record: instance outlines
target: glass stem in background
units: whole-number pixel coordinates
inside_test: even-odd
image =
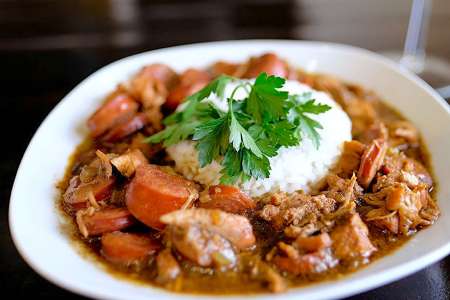
[[[405,41],[404,50],[400,63],[407,68],[416,73],[420,73],[424,70],[425,64],[426,51],[425,50],[432,5],[432,0],[412,0],[412,5],[408,27],[407,33]]]

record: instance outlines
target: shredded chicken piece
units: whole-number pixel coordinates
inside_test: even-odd
[[[109,158],[106,154],[99,150],[97,150],[96,153],[97,156],[100,160],[100,164],[99,166],[101,170],[102,171],[98,173],[102,175],[106,178],[108,178],[112,176],[112,166],[110,160],[110,156]]]
[[[79,230],[83,237],[87,238],[88,236],[88,232],[83,220],[82,219],[82,212],[81,210],[76,213],[76,222],[78,226]]]
[[[125,153],[119,156],[112,159],[111,164],[115,166],[123,176],[128,177],[132,176],[135,173],[136,169],[139,165],[149,163],[145,157],[140,150],[136,149],[132,149],[134,150],[129,150]]]
[[[283,197],[278,206],[271,204],[266,204],[260,212],[259,215],[262,219],[272,223],[275,228],[281,229],[285,226],[293,225],[297,226],[305,225],[310,222],[319,222],[318,216],[330,213],[335,210],[336,205],[336,201],[324,195],[313,196],[300,193],[295,193],[285,197]]]
[[[384,188],[376,193],[365,194],[363,198],[366,203],[377,208],[369,210],[365,215],[365,220],[372,223],[378,227],[385,228],[396,234],[408,235],[420,226],[426,226],[435,221],[439,213],[439,210],[429,195],[428,189],[426,184],[420,183],[412,189],[410,184],[402,182],[391,181],[389,185],[383,184]],[[397,179],[403,181],[402,176],[398,176]]]

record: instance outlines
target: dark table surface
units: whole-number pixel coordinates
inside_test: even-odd
[[[335,5],[330,13],[330,1],[319,0],[291,1],[190,1],[106,1],[2,1],[0,3],[0,103],[2,138],[0,173],[1,216],[0,221],[0,289],[3,294],[19,297],[47,297],[82,298],[48,282],[32,270],[17,253],[10,236],[8,226],[8,208],[10,192],[18,165],[27,145],[36,129],[50,111],[77,83],[102,66],[119,58],[146,50],[187,43],[227,39],[266,38],[312,39],[343,42],[379,51],[390,50],[401,50],[406,28],[409,6],[408,1],[378,1],[334,0]],[[450,299],[450,256],[419,272],[389,285],[355,296],[350,299]],[[428,48],[431,54],[450,60],[450,5],[448,0],[436,0]]]

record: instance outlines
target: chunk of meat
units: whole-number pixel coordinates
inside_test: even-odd
[[[181,274],[181,269],[177,261],[172,254],[170,249],[166,248],[160,252],[156,258],[156,263],[158,275],[157,276],[157,280],[162,283],[166,283],[174,280]]]
[[[399,183],[405,183],[411,190],[422,184],[426,185],[428,188],[432,188],[433,182],[431,176],[423,165],[415,160],[407,157],[404,153],[396,151],[390,148],[385,157],[381,170],[381,174],[376,178],[376,182],[372,185],[372,191],[377,192]]]
[[[335,200],[340,203],[346,203],[350,202],[352,203],[356,201],[358,196],[359,197],[363,195],[363,191],[362,187],[357,184],[356,176],[354,174],[351,178],[347,179],[342,178],[334,174],[330,174],[326,177],[327,189],[322,193],[327,197]]]
[[[332,242],[328,233],[321,233],[321,234],[313,236],[304,237],[300,236],[295,240],[295,243],[299,249],[301,249],[307,252],[313,252],[321,250],[327,248],[331,246]]]
[[[371,209],[365,216],[365,220],[378,227],[382,229],[386,229],[395,234],[399,233],[399,221],[398,217],[397,212],[391,212],[382,207],[381,208]]]
[[[116,142],[143,128],[148,123],[148,116],[144,113],[139,113],[130,119],[116,125],[102,137],[102,140],[109,142]]]
[[[91,160],[91,161],[82,166],[80,171],[79,176],[80,183],[86,184],[89,183],[110,178],[112,175],[112,166],[110,162],[110,158],[114,156],[111,154],[106,154],[99,150],[94,151],[95,156]]]
[[[136,149],[132,149],[134,150],[129,150],[125,153],[119,156],[112,159],[111,162],[123,176],[128,177],[132,176],[135,172],[137,167],[141,165],[145,165],[148,163],[147,160],[140,150]]]
[[[352,121],[352,136],[358,138],[364,136],[368,129],[378,118],[376,111],[372,103],[358,98],[354,98],[347,103],[343,108],[350,117]]]
[[[331,238],[333,242],[333,247],[334,253],[339,259],[348,260],[356,258],[365,258],[370,256],[373,252],[377,250],[372,244],[369,238],[369,234],[368,229],[364,222],[360,218],[359,214],[355,213],[348,218],[343,224],[337,226],[331,233]]]
[[[311,86],[312,88],[329,93],[332,97],[334,99],[344,108],[348,106],[349,102],[353,102],[355,97],[352,92],[351,94],[344,83],[342,81],[335,77],[329,75],[317,74],[303,73],[300,77],[300,81]]]
[[[296,193],[291,195],[286,195],[281,201],[279,205],[268,204],[263,207],[259,214],[260,217],[269,222],[277,229],[281,229],[285,226],[292,225],[299,225],[303,224],[305,220],[314,216],[325,215],[330,213],[336,209],[336,202],[334,199],[321,195],[313,196],[300,193]]]
[[[127,188],[126,195],[126,203],[129,210],[138,220],[151,227],[156,229],[160,229],[164,228],[164,224],[160,222],[160,217],[165,214],[178,209],[189,206],[194,200],[198,198],[198,193],[192,182],[185,179],[180,176],[169,174],[165,172],[158,166],[146,164],[138,166],[134,177]]]
[[[222,210],[226,212],[239,214],[251,209],[254,209],[256,206],[255,202],[248,196],[235,187],[226,185],[216,185],[212,186],[208,189],[208,193],[206,197],[201,197],[200,207],[205,208],[214,209],[218,209]],[[206,202],[204,198],[208,198]]]
[[[207,85],[211,79],[209,74],[205,71],[200,70],[191,68],[182,73],[180,77],[180,84],[170,91],[166,101],[165,106],[174,111],[178,105],[183,102],[185,98],[197,92]]]
[[[109,95],[104,104],[87,120],[87,125],[90,130],[92,136],[97,137],[101,135],[111,128],[120,123],[131,118],[135,114],[138,109],[138,105],[136,101],[129,95],[120,91],[116,91]]]
[[[214,78],[215,77],[216,77],[223,74],[233,76],[236,72],[240,65],[223,61],[219,61],[217,62],[211,66],[211,70],[210,70]]]
[[[392,188],[388,194],[386,198],[386,201],[385,205],[386,209],[391,210],[398,210],[400,207],[402,203],[403,199],[406,195],[406,191],[403,185],[397,185]]]
[[[428,194],[427,188],[424,185],[412,190],[403,185],[404,191],[401,196],[399,205],[398,209],[399,221],[399,229],[402,234],[407,235],[413,230],[417,228],[417,226],[421,225],[423,221],[420,215],[420,212],[422,208],[427,206]]]
[[[358,171],[363,153],[364,153],[366,146],[360,142],[355,140],[351,140],[353,141],[348,141],[344,142],[344,146],[342,154],[338,162],[337,169],[337,174],[342,177],[346,178],[351,177],[353,173]]]
[[[382,166],[385,155],[387,148],[386,143],[382,140],[374,140],[367,148],[364,152],[361,161],[357,176],[358,182],[362,187],[367,188],[375,177],[376,173]]]
[[[109,261],[116,264],[127,266],[133,265],[137,266],[144,265],[150,256],[156,253],[160,248],[160,243],[152,238],[144,235],[131,233],[124,233],[118,231],[104,234],[101,239],[101,254]]]
[[[393,139],[395,146],[407,143],[408,144],[417,144],[419,141],[419,134],[417,128],[412,124],[408,121],[402,120],[399,120],[388,123],[389,134]]]
[[[276,55],[272,53],[267,53],[261,56],[251,58],[248,64],[248,67],[245,73],[242,77],[245,78],[256,78],[259,74],[264,72],[268,74],[268,75],[272,75],[282,77],[287,77],[289,72],[287,64]]]
[[[79,176],[74,176],[71,180],[69,186],[63,196],[64,206],[69,212],[74,212],[84,208],[88,207],[89,203],[89,198],[91,193],[97,202],[103,201],[107,199],[111,196],[115,182],[115,178],[111,177],[107,179],[100,178],[91,182],[87,183],[81,183]]]
[[[104,233],[116,231],[124,229],[134,224],[135,220],[130,213],[126,208],[102,208],[102,209],[95,211],[91,214],[87,213],[80,216],[80,218],[77,218],[77,223],[80,231],[85,237],[99,235]]]
[[[249,221],[246,217],[238,215],[227,213],[220,210],[199,208],[195,209],[178,210],[162,216],[160,221],[166,224],[173,225],[181,227],[189,225],[196,225],[204,227],[214,232],[219,234],[231,242],[239,250],[247,249],[255,245],[255,237],[253,233],[252,227]]]
[[[412,158],[406,158],[402,169],[406,172],[410,172],[411,173],[418,177],[419,181],[430,187],[433,185],[433,180],[430,174],[422,163]]]
[[[325,271],[331,267],[335,265],[332,261],[330,256],[325,255],[322,251],[317,253],[313,253],[302,255],[295,259],[279,256],[275,256],[273,260],[274,264],[281,270],[286,271],[290,273],[295,275],[316,273],[320,273]]]
[[[333,267],[337,264],[337,260],[332,256],[329,248],[323,250],[317,251],[310,253],[301,255],[293,246],[285,244],[281,242],[278,246],[282,252],[284,252],[285,256],[279,255],[274,256],[273,263],[281,270],[286,271],[294,275],[302,275],[318,273],[324,272],[328,269]]]
[[[161,121],[163,116],[161,112],[161,107],[164,103],[168,94],[168,90],[172,89],[178,82],[178,76],[172,69],[165,65],[161,64],[152,64],[141,69],[131,80],[126,88],[127,88],[132,95],[142,103],[144,113],[146,114],[147,122],[156,130],[161,129]]]
[[[388,131],[384,123],[379,121],[376,121],[367,128],[366,129],[362,134],[358,136],[358,139],[363,143],[367,145],[369,145],[375,140],[380,140],[387,141],[388,139]]]
[[[152,64],[144,67],[138,74],[135,79],[136,81],[139,77],[140,80],[144,81],[144,79],[156,79],[163,83],[168,90],[174,87],[178,83],[179,79],[177,73],[167,65],[163,64],[155,63],[157,64]]]
[[[188,224],[183,226],[172,225],[169,227],[170,237],[172,242],[175,247],[181,254],[197,264],[204,267],[228,268],[233,266],[236,262],[237,259],[232,246],[230,242],[219,234],[202,226]]]

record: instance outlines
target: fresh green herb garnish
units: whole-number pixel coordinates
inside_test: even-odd
[[[227,112],[222,111],[210,102],[201,102],[214,93],[223,99],[225,86],[230,82],[238,79],[227,76],[220,76],[203,89],[187,98],[182,109],[165,118],[163,122],[167,128],[145,140],[151,143],[162,143],[166,147],[173,145],[183,140],[190,139],[197,141],[198,159],[201,167],[208,165],[214,160],[221,160],[222,170],[221,183],[231,184],[239,180],[244,182],[251,178],[267,178],[270,174],[270,167],[269,158],[277,155],[279,148],[298,145],[305,136],[311,139],[317,149],[320,144],[320,136],[317,130],[322,128],[321,124],[310,117],[330,110],[330,106],[314,102],[311,92],[300,95],[291,95],[287,92],[278,90],[285,84],[285,79],[263,73],[258,76],[253,84],[245,82],[238,85],[227,100],[228,108]],[[237,89],[247,89],[248,97],[239,101],[233,98]]]

